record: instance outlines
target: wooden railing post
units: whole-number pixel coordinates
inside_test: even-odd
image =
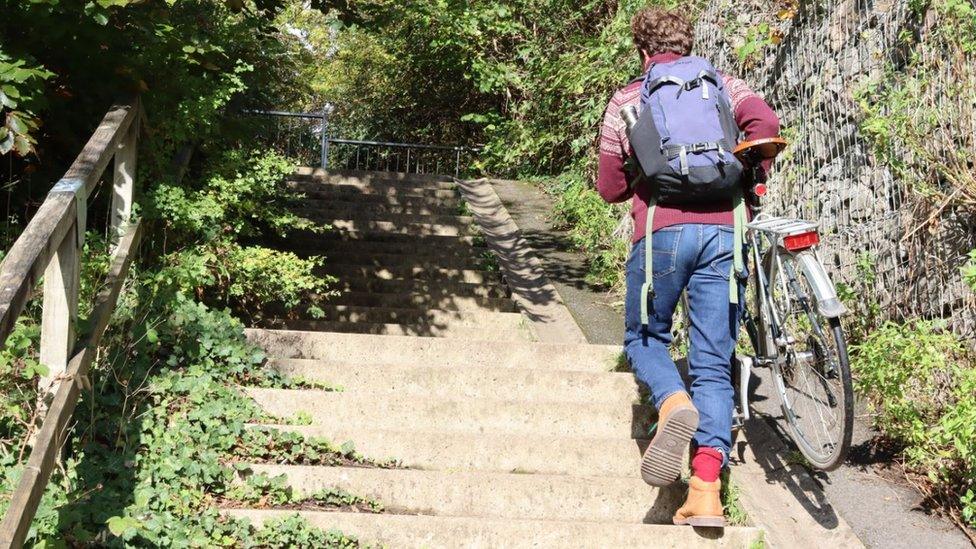
[[[64,176],[55,186],[0,263],[0,346],[5,342],[24,309],[38,280],[43,278],[43,294],[40,360],[49,370],[40,383],[38,399],[43,416],[40,429],[35,433],[31,451],[0,525],[0,549],[22,547],[62,446],[69,435],[71,418],[81,390],[91,388],[87,375],[121,293],[129,265],[139,245],[142,227],[138,219],[131,219],[135,169],[136,145],[140,108],[138,98],[111,108]],[[114,158],[116,163],[112,223],[116,236],[105,284],[96,298],[89,320],[88,332],[78,344],[75,333],[78,310],[80,261],[83,245],[87,200]]]
[[[114,167],[114,178],[111,223],[110,227],[113,245],[118,242],[122,229],[130,221],[134,197],[134,184],[136,175],[137,149],[140,121],[137,117],[132,123],[124,139],[120,141],[118,150],[115,154]]]
[[[38,416],[43,418],[46,407],[56,390],[60,381],[63,376],[75,342],[75,327],[77,319],[80,265],[79,264],[80,255],[78,233],[85,230],[76,223],[68,232],[47,266],[44,276],[40,350],[39,362],[48,369],[48,373],[39,380],[38,395],[39,404],[42,408]]]

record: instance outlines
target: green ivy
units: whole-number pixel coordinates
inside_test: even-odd
[[[569,170],[547,184],[546,189],[554,198],[553,215],[558,225],[569,229],[571,240],[575,248],[582,251],[589,259],[588,281],[593,284],[609,288],[622,286],[623,267],[629,247],[623,236],[616,233],[620,218],[627,214],[623,206],[607,204],[598,194],[587,176],[578,171]]]
[[[68,447],[73,449],[65,463],[66,476],[55,475],[45,495],[28,542],[33,544],[60,543],[111,546],[246,546],[252,538],[269,543],[291,539],[291,535],[254,529],[245,523],[220,516],[213,502],[238,494],[236,461],[331,465],[346,464],[373,465],[348,445],[336,446],[327,441],[247,426],[264,416],[254,403],[237,389],[235,385],[289,386],[275,370],[263,367],[264,354],[244,339],[242,325],[225,311],[217,311],[184,297],[176,297],[168,308],[117,319],[103,361],[93,373],[94,392],[83,398],[75,417],[80,420]],[[352,505],[377,510],[376,504],[339,493],[310,498],[324,505]],[[6,456],[0,463],[0,479],[5,490],[12,489],[21,471],[16,459]],[[296,533],[340,545],[356,543],[348,538],[293,525]],[[15,338],[9,354],[22,347]]]

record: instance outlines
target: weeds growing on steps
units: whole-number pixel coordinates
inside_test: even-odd
[[[76,417],[79,423],[73,437],[64,475],[56,477],[46,492],[30,543],[62,541],[75,545],[240,546],[258,538],[273,545],[271,533],[258,534],[247,524],[219,516],[213,503],[241,493],[235,483],[240,461],[309,464],[371,464],[348,447],[341,448],[320,440],[307,439],[295,434],[251,429],[246,425],[262,414],[233,384],[242,383],[279,387],[283,379],[272,370],[263,368],[263,354],[243,340],[242,326],[226,312],[215,311],[182,297],[163,316],[153,319],[151,336],[130,321],[114,327],[113,333],[126,334],[125,326],[135,328],[132,340],[122,335],[120,345],[109,347],[114,354],[93,377],[94,391],[81,402]],[[372,502],[335,495],[311,498],[327,505],[363,505],[373,508]],[[3,470],[5,488],[10,489],[19,473],[19,465],[10,465]],[[332,545],[351,546],[354,541],[332,535]],[[280,486],[281,480],[268,481],[268,486]],[[305,531],[295,525],[294,535]]]
[[[739,490],[738,485],[734,482],[728,468],[722,472],[721,479],[721,488],[720,497],[722,502],[724,514],[729,525],[734,526],[742,526],[748,524],[749,520],[748,515],[740,501]]]
[[[243,466],[239,466],[238,471],[243,480],[234,485],[227,493],[220,507],[249,507],[306,510],[319,510],[323,509],[358,512],[379,513],[384,512],[384,506],[376,500],[355,495],[340,489],[322,489],[309,494],[296,494],[283,475],[272,477],[262,473],[255,474]]]

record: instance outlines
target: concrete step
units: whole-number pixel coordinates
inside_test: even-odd
[[[411,257],[465,259],[473,257],[482,257],[486,254],[491,253],[486,247],[475,245],[465,240],[457,240],[446,237],[419,237],[418,242],[406,242],[344,239],[338,235],[333,237],[315,239],[313,244],[314,249],[307,250],[295,249],[299,255],[321,254],[330,255],[348,253],[403,255]]]
[[[621,367],[622,347],[582,344],[553,344],[543,343],[471,341],[449,341],[427,338],[399,337],[384,337],[356,334],[336,334],[280,330],[248,329],[245,334],[251,342],[265,350],[269,356],[280,358],[304,358],[349,363],[376,364],[424,365],[436,364],[445,367],[469,367],[538,368],[608,372]]]
[[[404,426],[397,430],[317,426],[261,425],[254,428],[267,428],[299,433],[305,436],[318,437],[338,443],[351,442],[362,455],[378,460],[397,460],[406,468],[426,470],[459,470],[572,475],[632,477],[639,476],[640,460],[648,441],[644,439],[564,437],[477,433],[460,433],[408,430],[409,426]]]
[[[525,327],[525,320],[520,313],[485,311],[450,311],[435,309],[426,310],[417,308],[378,307],[335,304],[325,304],[320,306],[323,313],[321,320],[332,321],[374,323],[419,323],[440,326],[452,325],[484,328],[488,330],[503,330]]]
[[[392,245],[409,245],[427,249],[437,249],[442,247],[454,250],[463,249],[487,250],[483,238],[471,236],[412,235],[386,231],[350,229],[332,229],[319,234],[306,231],[292,231],[287,238],[277,237],[268,238],[270,243],[280,243],[286,250],[308,248],[314,250],[327,250],[331,242],[365,242],[386,243]]]
[[[328,262],[351,265],[400,267],[435,266],[445,268],[454,268],[478,270],[485,270],[487,263],[487,257],[480,257],[474,254],[463,255],[459,254],[455,255],[445,254],[442,258],[432,254],[428,255],[390,254],[362,252],[335,252],[325,251],[324,254]]]
[[[321,193],[334,196],[356,197],[363,194],[398,197],[452,198],[457,199],[458,195],[456,190],[439,188],[435,186],[396,184],[375,181],[362,183],[350,181],[336,184],[325,183],[317,181],[298,179],[293,179],[285,182],[288,189],[317,198],[321,197]]]
[[[337,219],[352,219],[356,220],[365,219],[394,222],[398,224],[411,223],[441,224],[462,227],[468,227],[474,222],[470,216],[461,215],[457,213],[437,214],[420,214],[398,213],[370,209],[355,206],[347,208],[338,208],[332,207],[320,208],[300,207],[289,210],[301,216],[323,224],[334,224],[333,221]]]
[[[420,279],[434,281],[480,284],[503,284],[499,273],[477,270],[442,268],[434,266],[408,267],[379,267],[348,265],[327,262],[321,268],[316,269],[316,273],[332,275],[340,279],[356,277],[372,279],[395,280]]]
[[[496,399],[420,398],[413,395],[329,392],[322,391],[249,388],[245,389],[266,412],[277,417],[290,418],[301,412],[311,414],[313,425],[330,428],[401,429],[405,426],[421,431],[438,431],[454,433],[483,433],[596,438],[646,438],[652,418],[652,407],[627,403],[589,402],[560,402],[525,400],[507,400],[519,396],[498,392]]]
[[[302,232],[291,233],[286,237],[267,237],[261,240],[259,244],[277,249],[291,251],[301,256],[318,255],[326,255],[345,252],[366,253],[373,251],[379,253],[400,254],[426,258],[431,260],[443,257],[480,257],[489,252],[480,239],[475,237],[428,236],[369,231],[349,231],[331,230],[321,234]]]
[[[466,312],[479,311],[518,312],[515,302],[507,298],[495,298],[476,296],[458,296],[452,292],[443,292],[436,294],[427,292],[421,293],[405,292],[397,293],[379,293],[371,291],[345,291],[340,295],[329,300],[332,304],[377,307],[414,308]]]
[[[284,373],[343,387],[346,392],[393,393],[426,397],[453,398],[496,398],[500,395],[511,395],[523,400],[600,402],[629,404],[639,402],[638,387],[631,373],[605,373],[543,369],[479,368],[453,368],[440,366],[436,363],[426,366],[416,366],[343,363],[302,359],[272,359],[270,366]]]
[[[716,532],[664,525],[573,521],[539,521],[516,519],[491,519],[480,517],[447,517],[416,515],[302,511],[298,513],[314,526],[325,530],[334,529],[358,538],[365,543],[398,548],[425,548],[434,547],[447,549],[501,547],[512,549],[538,549],[542,547],[570,547],[584,549],[604,549],[609,547],[624,549],[653,547],[659,549],[693,549],[744,548],[753,547],[762,540],[761,530],[749,527],[729,527]],[[268,521],[295,515],[294,511],[234,509],[224,511],[227,515],[249,520],[256,526]]]
[[[418,279],[400,280],[391,280],[354,278],[354,279],[340,279],[332,287],[338,290],[359,294],[377,295],[380,299],[400,294],[407,295],[425,295],[442,302],[446,302],[452,299],[464,299],[470,297],[475,297],[508,300],[510,293],[508,289],[499,285],[489,286],[471,283],[459,283]],[[449,310],[451,307],[442,307]]]
[[[327,200],[306,198],[292,200],[289,206],[299,211],[355,211],[379,215],[390,214],[429,215],[458,215],[463,208],[431,205],[422,203],[414,204],[400,205],[351,200]]]
[[[403,222],[380,220],[364,217],[351,219],[340,219],[330,220],[329,223],[334,229],[348,231],[360,231],[387,232],[410,235],[459,236],[471,236],[477,234],[477,229],[469,224],[449,224],[414,222]]]
[[[387,183],[446,186],[446,188],[452,188],[456,185],[450,176],[435,174],[422,174],[399,172],[389,172],[354,170],[324,170],[320,168],[300,167],[295,172],[292,178],[334,183],[350,180],[367,181],[373,181]]]
[[[480,472],[460,472],[375,469],[348,467],[287,466],[253,464],[248,466],[254,473],[272,476],[285,475],[288,483],[298,497],[333,488],[377,500],[390,510],[403,514],[421,513],[427,515],[543,520],[575,520],[595,522],[609,521],[627,523],[670,523],[673,512],[683,503],[679,490],[658,490],[647,485],[638,477],[630,478],[519,474]]]
[[[429,338],[468,339],[495,341],[535,341],[535,336],[527,326],[508,328],[492,328],[470,323],[459,322],[431,323],[422,322],[404,323],[379,323],[298,319],[269,319],[262,324],[270,327],[319,332],[365,334],[383,336],[408,336]]]
[[[462,200],[457,196],[433,196],[407,193],[387,194],[367,193],[355,188],[343,187],[307,186],[303,189],[292,188],[288,198],[293,201],[298,200],[332,201],[353,202],[364,204],[373,204],[410,207],[427,206],[441,208],[447,208],[455,212],[461,208]]]
[[[410,323],[423,322],[437,324],[448,322],[456,324],[464,320],[472,322],[490,313],[519,314],[517,304],[509,298],[498,298],[439,296],[427,294],[388,294],[365,292],[346,292],[337,296],[312,293],[298,307],[289,309],[277,302],[266,302],[262,307],[263,316],[267,318],[338,321],[347,322],[351,321],[373,323]],[[304,311],[314,305],[326,313],[324,317],[305,315]],[[523,326],[525,322],[520,317],[518,322],[504,323],[498,327],[512,325]],[[477,326],[488,328],[493,326],[476,321]]]

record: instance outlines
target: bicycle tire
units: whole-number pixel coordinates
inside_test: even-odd
[[[792,264],[787,275],[794,287],[787,291],[801,294],[794,297],[811,326],[810,331],[814,332],[813,325],[817,316],[824,321],[819,334],[797,333],[797,326],[790,326],[787,317],[797,312],[784,309],[774,295],[770,302],[780,316],[781,341],[793,341],[780,351],[781,356],[771,370],[789,433],[800,452],[814,468],[826,471],[834,470],[844,462],[850,448],[853,428],[854,404],[853,388],[846,339],[839,319],[820,316],[809,296],[804,295],[799,278],[805,278],[803,271]],[[778,289],[783,293],[783,279],[772,263],[770,254],[766,259],[771,295]],[[829,337],[833,343],[833,360],[827,365],[826,349],[817,349],[818,339],[824,340]],[[823,388],[824,396],[819,400],[811,386],[810,371],[816,375],[815,384]],[[834,413],[829,426],[822,412],[828,409]],[[807,395],[800,390],[798,380],[802,375]],[[819,421],[802,421],[813,416],[812,410],[816,410]],[[797,352],[796,343],[802,339],[805,349]],[[798,402],[807,402],[806,411],[799,411]],[[793,256],[780,256],[787,262],[796,262]],[[805,283],[806,291],[812,296],[809,283]],[[813,354],[814,360],[801,358]],[[817,427],[824,427],[823,433],[817,432]]]

